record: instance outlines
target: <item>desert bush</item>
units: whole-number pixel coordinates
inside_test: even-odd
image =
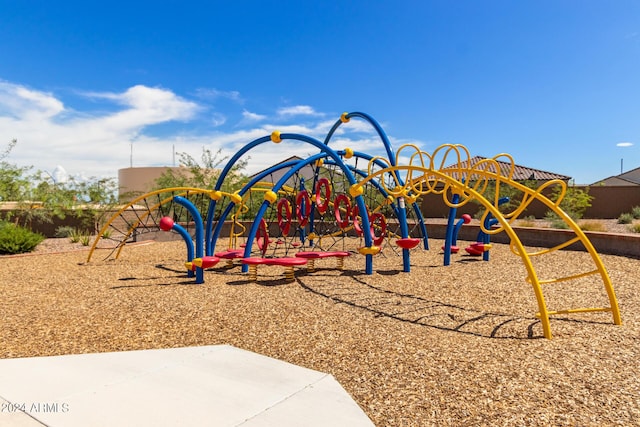
[[[606,232],[607,230],[605,226],[600,222],[594,221],[583,221],[579,223],[579,227],[584,231]]]
[[[640,224],[635,224],[631,226],[630,227],[631,231],[635,233],[640,233]]]
[[[0,225],[0,254],[14,254],[25,253],[33,251],[37,245],[43,241],[45,237],[39,233],[35,233],[25,228],[12,223],[2,222]]]
[[[633,222],[634,218],[634,216],[630,213],[622,213],[618,218],[617,222],[619,223],[617,224],[630,224]]]
[[[67,238],[71,237],[74,232],[75,231],[73,227],[69,226],[61,226],[56,228],[55,233],[55,237],[60,238]]]
[[[519,220],[518,221],[516,225],[523,227],[535,227],[535,216],[531,215],[523,217]]]
[[[631,213],[634,219],[640,219],[640,206],[634,206],[632,209]]]
[[[589,195],[589,188],[581,189],[571,186],[566,188],[566,192],[559,206],[574,221],[582,218],[587,208],[591,206],[591,202],[594,198]],[[553,191],[551,198],[554,202],[560,197],[561,191],[561,187],[556,187]],[[553,211],[549,211],[546,215],[551,221],[553,216],[558,217]],[[567,227],[559,227],[563,229]]]
[[[76,243],[80,242],[84,235],[84,234],[80,229],[76,228],[72,228],[68,236],[70,240],[71,243]]]
[[[545,216],[545,220],[549,221],[550,225],[551,228],[562,229],[567,229],[570,227],[562,219],[553,212],[552,211],[548,211]]]

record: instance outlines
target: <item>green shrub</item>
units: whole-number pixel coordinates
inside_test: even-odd
[[[31,252],[39,244],[46,238],[41,234],[35,233],[25,228],[9,223],[0,223],[0,254],[15,254]]]
[[[635,224],[631,226],[630,225],[630,230],[635,233],[640,233],[640,224]]]
[[[516,225],[522,227],[535,227],[535,223],[533,220],[529,220],[524,218],[517,221]]]
[[[640,206],[634,206],[632,209],[631,213],[634,219],[640,219]]]
[[[74,228],[70,226],[61,226],[56,228],[55,233],[55,237],[60,238],[66,238],[71,237],[74,232]]]
[[[630,213],[624,213],[619,216],[617,221],[619,225],[620,224],[630,224],[633,222],[634,218],[634,216]]]
[[[578,224],[581,230],[586,231],[606,232],[607,230],[605,226],[602,223],[594,221],[582,221]]]
[[[80,243],[84,246],[89,246],[91,239],[91,235],[85,232],[78,228],[68,227],[59,227],[56,231],[56,237],[68,237],[71,243]],[[57,235],[60,230],[60,236]]]
[[[80,242],[83,236],[83,234],[80,230],[76,228],[72,228],[70,232],[68,237],[69,237],[71,243],[76,243]]]
[[[80,243],[84,246],[89,246],[91,242],[91,235],[85,234],[83,234],[80,239]]]
[[[567,223],[556,214],[552,211],[548,211],[545,215],[544,219],[548,221],[549,221],[550,225],[551,228],[560,229],[568,229],[569,227]]]
[[[587,208],[591,206],[591,202],[594,197],[589,195],[589,188],[581,189],[571,186],[566,188],[565,194],[559,206],[571,219],[575,221],[582,218]],[[550,199],[555,202],[556,202],[560,196],[561,192],[561,187],[555,187]],[[556,215],[551,210],[546,215]],[[561,228],[568,228],[566,227],[558,227]]]
[[[569,225],[564,221],[558,217],[557,217],[553,219],[552,219],[550,224],[551,228],[560,229],[568,229]]]

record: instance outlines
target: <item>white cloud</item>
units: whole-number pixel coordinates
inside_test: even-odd
[[[44,119],[56,116],[64,111],[64,104],[49,93],[32,90],[21,85],[17,85],[2,81],[0,81],[0,113],[9,115],[14,118],[27,116],[32,119]]]
[[[9,139],[18,138],[18,143],[7,160],[22,166],[32,166],[36,169],[51,171],[61,164],[71,175],[98,176],[114,176],[119,168],[129,166],[130,144],[135,142],[145,128],[150,125],[175,121],[185,121],[194,117],[199,108],[197,104],[183,99],[168,90],[143,86],[135,86],[121,93],[91,93],[86,96],[114,101],[116,105],[116,111],[96,115],[80,114],[65,108],[63,103],[52,94],[1,81],[0,86],[0,134]],[[153,146],[144,154],[151,164],[158,157]]]
[[[211,120],[212,124],[217,127],[222,125],[226,123],[227,119],[225,115],[221,113],[215,112],[217,113],[213,113]]]
[[[616,146],[621,147],[629,147],[634,145],[633,143],[629,142],[619,142],[621,143],[617,143]]]
[[[213,88],[200,88],[196,90],[196,96],[200,98],[210,100],[214,100],[219,98],[223,98],[228,99],[241,104],[245,102],[244,101],[239,91],[223,91]]]
[[[0,81],[0,133],[6,141],[0,141],[0,149],[15,137],[19,141],[6,160],[21,166],[30,166],[53,174],[65,169],[69,176],[84,177],[116,177],[118,169],[134,166],[164,166],[173,164],[173,150],[187,153],[199,160],[203,146],[215,152],[222,148],[222,157],[231,157],[252,141],[270,135],[272,131],[305,135],[324,141],[328,131],[340,119],[338,114],[333,119],[309,106],[288,107],[277,110],[274,121],[264,123],[270,116],[254,113],[247,109],[236,111],[232,108],[224,111],[211,110],[211,106],[186,99],[167,89],[137,85],[120,92],[101,92],[81,93],[82,97],[105,101],[101,111],[80,111],[65,105],[59,95],[26,87],[8,82]],[[247,153],[249,160],[246,173],[254,173],[293,155],[304,157],[317,153],[319,149],[300,141],[286,140],[276,146],[270,140]],[[363,120],[353,120],[340,126],[331,142],[331,148],[338,150],[348,147],[375,155],[384,153],[383,147],[373,128]],[[190,122],[188,130],[172,129],[171,122]],[[295,115],[306,116],[303,123],[290,120]],[[240,124],[230,129],[222,126],[232,121]],[[150,127],[160,124],[166,125],[158,131]]]
[[[310,116],[318,116],[323,114],[317,113],[311,106],[305,105],[299,105],[297,106],[285,107],[278,109],[277,114],[283,116],[305,115]]]
[[[199,108],[197,104],[182,98],[167,90],[137,85],[122,93],[93,93],[88,96],[112,100],[129,108],[103,118],[110,121],[113,125],[133,128],[175,120],[187,120],[193,117]]]
[[[245,109],[242,113],[243,119],[246,121],[255,122],[264,120],[268,117],[266,116],[251,112]]]

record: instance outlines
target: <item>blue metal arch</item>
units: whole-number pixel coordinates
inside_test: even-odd
[[[218,238],[221,232],[224,222],[236,204],[232,201],[229,203],[221,215],[216,225],[216,229],[213,229],[213,211],[216,205],[216,200],[211,200],[207,222],[207,235],[206,239],[207,245],[207,255],[212,255]],[[248,190],[265,177],[279,170],[292,167],[301,160],[292,160],[271,167],[264,171],[258,174],[238,191],[237,194],[242,197]]]
[[[290,169],[278,182],[272,190],[276,192],[298,171],[303,167],[325,157],[331,158],[342,170],[351,186],[357,183],[354,175],[344,163],[338,153],[325,144],[313,138],[304,135],[289,133],[280,134],[280,140],[296,140],[307,143],[319,149],[321,153],[293,164]],[[259,145],[272,140],[272,136],[266,136],[257,139],[248,144],[240,150],[232,157],[223,170],[215,186],[215,190],[219,190],[223,184],[224,180],[238,160],[247,152]],[[266,199],[261,206],[250,230],[245,255],[250,255],[250,248],[260,222],[269,203]],[[370,248],[374,242],[370,233],[370,223],[366,214],[362,219],[363,230],[369,230],[364,233],[365,246]],[[215,199],[210,202],[207,223],[207,232],[211,237],[206,239],[213,243],[214,235],[208,231],[212,228],[215,205]],[[372,274],[373,270],[372,254],[366,256],[366,274]],[[366,207],[362,196],[356,196],[355,200],[361,212],[366,212]],[[211,244],[208,250],[213,251],[213,244]],[[224,221],[225,216],[220,218],[220,222]],[[227,207],[227,215],[231,208]],[[245,185],[245,191],[250,187]]]
[[[347,121],[354,117],[362,118],[370,124],[375,129],[383,144],[392,167],[396,165],[396,160],[395,155],[392,151],[391,144],[386,134],[378,122],[368,114],[360,112],[352,112],[346,114],[344,117]],[[336,122],[330,130],[325,138],[325,144],[328,145],[334,133],[345,122],[342,118],[336,121]]]
[[[422,236],[423,244],[425,250],[429,250],[427,231],[423,216],[419,205],[415,201],[411,205],[418,221]],[[364,159],[368,161],[372,161],[377,165],[385,169],[388,165],[384,163],[381,159],[363,152],[353,151],[353,156]],[[388,194],[380,185],[372,181],[372,184],[386,197]],[[397,218],[401,218],[402,216],[396,203],[394,203],[393,206]],[[347,165],[349,167],[355,171],[359,175],[364,177],[368,176],[366,172],[359,170]],[[405,214],[406,235],[401,236],[404,238],[408,237],[408,224],[406,224],[406,216]],[[344,151],[339,151],[338,154],[344,154]]]

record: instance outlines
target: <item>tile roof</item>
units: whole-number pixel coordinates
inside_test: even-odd
[[[556,179],[567,181],[572,178],[568,176],[515,164],[512,179],[516,181],[532,180],[545,181]],[[498,160],[494,160],[494,162],[488,163],[485,170],[496,173],[496,169],[495,164],[500,168],[500,174],[507,177],[512,166],[511,163]],[[480,156],[475,156],[468,160],[462,161],[458,164],[454,164],[446,167],[442,170],[451,169],[466,169],[473,166],[488,158]],[[452,174],[452,176],[456,178],[457,172]]]

